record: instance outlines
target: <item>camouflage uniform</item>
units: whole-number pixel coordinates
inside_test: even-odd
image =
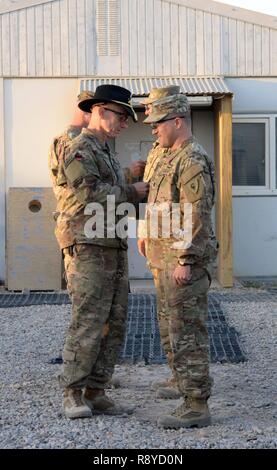
[[[87,238],[83,230],[91,215],[85,215],[84,210],[88,203],[97,202],[106,210],[107,196],[114,195],[116,206],[122,202],[136,202],[138,198],[134,187],[126,184],[119,162],[107,145],[102,145],[90,130],[84,128],[68,149],[65,156],[63,170],[65,179],[64,186],[66,196],[58,199],[56,236],[65,258],[65,267],[69,291],[72,299],[72,319],[68,332],[63,353],[63,372],[60,378],[61,386],[79,389],[87,385],[92,388],[104,389],[113,372],[119,349],[124,337],[128,292],[127,241],[118,237],[112,238]],[[103,336],[102,332],[106,323],[109,323],[108,335]],[[105,224],[105,236],[107,228]]]
[[[211,212],[214,201],[214,193],[215,189],[213,165],[203,148],[192,138],[188,140],[176,151],[168,151],[160,161],[151,178],[148,202],[154,204],[169,203],[169,208],[174,203],[179,203],[182,218],[184,202],[192,204],[192,239],[190,244],[179,240],[171,233],[169,238],[153,238],[147,239],[147,259],[154,275],[157,292],[160,330],[162,342],[166,351],[170,356],[175,377],[177,378],[179,388],[185,398],[193,398],[206,399],[210,396],[211,388],[211,381],[209,375],[209,341],[207,329],[205,323],[207,319],[207,294],[210,283],[209,263],[214,260],[216,253],[211,221]],[[177,115],[185,116],[189,109],[186,98],[181,95],[164,99],[153,105],[153,110],[146,122],[157,122]],[[192,277],[189,283],[181,286],[177,286],[172,276],[173,272],[179,264],[191,266]],[[170,340],[170,346],[168,342],[168,336]]]

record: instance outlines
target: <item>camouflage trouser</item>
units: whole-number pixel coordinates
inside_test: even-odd
[[[63,353],[63,371],[60,377],[60,383],[62,387],[68,387],[81,388],[87,385],[93,388],[103,388],[112,376],[120,348],[124,339],[128,299],[128,275],[127,252],[121,249],[110,248],[94,245],[82,244],[74,246],[73,253],[66,249],[64,251],[65,270],[67,279],[67,285],[72,301],[72,318],[67,335]],[[109,325],[108,332],[106,327],[107,323]],[[106,334],[102,333],[106,328]]]
[[[206,323],[208,313],[207,294],[210,283],[206,269],[192,265],[192,279],[189,284],[182,286],[177,286],[174,281],[172,275],[177,263],[177,258],[169,261],[164,259],[164,269],[152,268],[157,293],[158,315],[162,343],[169,360],[169,364],[176,379],[181,392],[184,397],[209,398],[211,391],[211,380],[209,374],[209,366],[210,358],[208,333]]]

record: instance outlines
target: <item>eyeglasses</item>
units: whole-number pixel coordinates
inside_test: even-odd
[[[177,116],[174,117],[166,119],[164,119],[155,123],[152,123],[150,124],[152,129],[156,129],[156,128],[158,125],[163,123],[164,122],[172,120],[175,120]]]
[[[108,111],[112,112],[117,115],[120,116],[120,122],[126,122],[128,121],[128,117],[129,117],[127,114],[113,110],[113,109],[105,107],[106,106],[102,106],[102,108]]]

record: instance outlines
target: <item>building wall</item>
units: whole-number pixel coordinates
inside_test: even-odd
[[[259,196],[253,195],[249,197],[245,196],[233,196],[233,239],[234,261],[234,274],[238,276],[276,276],[277,270],[277,219],[276,215],[277,195],[273,196]],[[258,78],[232,79],[225,79],[231,91],[234,91],[233,114],[239,114],[260,115],[267,114],[277,114],[277,78],[257,79]],[[271,155],[271,158],[275,159],[277,155]],[[275,133],[275,138],[277,143],[277,138]]]
[[[41,187],[49,187],[51,184],[48,173],[47,158],[49,146],[53,137],[63,131],[72,116],[76,97],[79,91],[79,79],[4,79],[4,93],[5,157],[0,159],[3,164],[1,174],[5,182],[5,190],[1,195],[1,207],[0,219],[3,223],[0,239],[0,244],[3,248],[0,258],[0,279],[5,279],[5,198],[10,187],[24,188]],[[144,114],[139,112],[139,124],[130,123],[129,130],[118,138],[115,149],[120,155],[122,166],[129,166],[131,162],[139,158],[146,158],[148,151],[154,140],[149,126],[143,124]],[[193,116],[194,133],[212,157],[213,155],[213,115],[210,110],[204,111],[194,110]],[[130,240],[130,271],[132,277],[146,277],[150,275],[144,261],[137,253],[136,240]]]
[[[227,9],[215,4],[210,8],[210,2],[174,0],[74,0],[55,0],[48,2],[0,14],[0,76],[10,77],[81,76],[110,76],[112,71],[113,76],[204,76],[223,75],[246,76],[277,76],[277,27],[273,17],[251,13],[233,12],[231,8]]]
[[[5,280],[5,217],[6,198],[10,187],[47,187],[51,186],[48,170],[47,159],[48,151],[52,138],[63,131],[71,118],[74,108],[74,103],[79,92],[79,80],[73,79],[5,79],[3,86],[4,116],[4,130],[1,134],[5,135],[4,146],[2,141],[0,152],[2,190],[0,194],[0,244],[1,248],[0,257],[0,280]]]
[[[233,241],[234,263],[234,274],[237,276],[276,276],[277,270],[277,220],[276,213],[277,197],[258,197],[253,196],[249,197],[233,197]]]

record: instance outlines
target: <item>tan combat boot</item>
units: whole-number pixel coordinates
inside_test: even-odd
[[[203,427],[211,425],[211,418],[207,402],[207,400],[201,399],[189,398],[181,405],[170,415],[166,415],[158,419],[158,426],[167,429],[174,429],[196,427]]]
[[[153,388],[157,389],[156,390],[156,396],[157,398],[166,399],[178,399],[182,396],[181,395],[180,391],[179,391],[176,379],[173,376],[165,381],[154,384],[153,383]]]
[[[82,390],[78,389],[68,388],[64,390],[63,401],[63,409],[66,417],[70,419],[83,418],[92,417],[92,413],[90,408],[84,403],[82,396]]]
[[[95,389],[88,387],[85,388],[83,397],[85,402],[92,411],[93,414],[121,415],[127,414],[131,414],[133,412],[134,408],[116,405],[114,401],[106,395],[104,389]]]

